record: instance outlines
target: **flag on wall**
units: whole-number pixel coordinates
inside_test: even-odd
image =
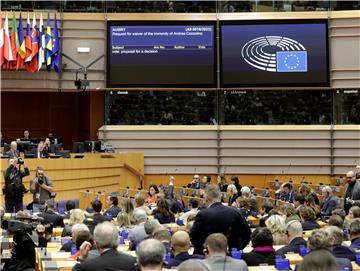
[[[3,25],[2,16],[0,13],[0,68],[3,65],[4,61],[4,30]]]
[[[36,15],[34,12],[33,15],[32,24],[29,12],[26,21],[26,27],[23,23],[22,14],[20,13],[18,18],[15,16],[15,12],[13,12],[12,21],[9,26],[9,20],[7,12],[3,22],[2,18],[2,14],[0,14],[0,67],[9,70],[20,70],[23,68],[30,72],[36,72],[40,70],[44,61],[49,72],[52,68],[57,72],[61,72],[60,61],[60,57],[61,53],[60,48],[59,32],[58,30],[56,14],[54,16],[54,25],[52,30],[51,25],[50,15],[48,12],[47,25],[45,27],[43,15],[41,13],[40,16],[39,25],[37,25]],[[19,23],[17,25],[17,19],[19,18]]]
[[[60,72],[60,45],[58,35],[58,29],[57,24],[56,15],[55,13],[54,20],[53,36],[52,53],[52,67],[56,72]]]
[[[18,29],[19,46],[19,50],[18,52],[16,69],[18,70],[24,66],[24,61],[26,54],[25,41],[23,27],[22,15],[20,14]]]
[[[45,35],[44,30],[43,17],[41,13],[40,17],[39,30],[39,45],[38,62],[38,72],[41,68],[41,67],[44,62],[45,58],[44,54],[45,46]]]
[[[32,58],[32,53],[31,36],[30,26],[30,22],[29,13],[27,19],[27,24],[25,40],[26,53],[25,60],[25,64],[30,64],[30,62]]]
[[[48,12],[47,25],[47,30],[45,36],[45,57],[46,65],[49,72],[51,69],[51,65],[52,57],[51,59],[52,51],[52,41],[51,30],[50,17]]]
[[[12,69],[16,67],[17,55],[20,45],[19,44],[18,34],[17,29],[17,25],[16,20],[15,13],[13,13],[12,25],[12,29],[10,39],[11,48],[13,57],[13,60],[8,62],[7,64],[7,68],[10,69]]]
[[[38,56],[37,58],[38,50],[38,39],[37,35],[38,29],[37,29],[35,13],[33,15],[33,19],[31,33],[31,39],[32,45],[31,43],[32,53],[32,58],[30,64],[30,71],[33,72],[38,71]]]
[[[9,31],[8,24],[8,17],[6,12],[6,16],[4,26],[4,59],[6,59],[6,61],[13,61],[13,57],[11,47]]]

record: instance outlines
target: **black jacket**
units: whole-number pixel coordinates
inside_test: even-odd
[[[276,254],[281,256],[284,257],[284,255],[290,252],[297,253],[299,253],[300,249],[300,245],[301,247],[302,245],[306,247],[307,245],[306,241],[301,237],[296,237],[298,238],[294,238],[288,245],[283,247],[276,251]]]
[[[245,219],[237,209],[233,207],[226,207],[220,202],[216,202],[209,207],[200,211],[197,215],[193,226],[189,233],[194,247],[194,254],[203,254],[203,244],[208,235],[215,233],[223,233],[228,239],[229,248],[243,249],[248,244],[250,240],[251,231],[247,222]]]
[[[275,260],[276,256],[275,252],[251,252],[249,253],[245,253],[242,255],[242,259],[246,262],[248,266],[257,266],[261,264],[274,265],[275,265]]]
[[[320,225],[315,221],[305,221],[301,223],[302,225],[303,230],[306,231],[315,229],[319,229],[320,227]]]
[[[50,223],[54,226],[52,227],[64,227],[63,218],[62,216],[58,214],[51,210],[49,210],[40,214],[39,215],[39,216],[44,218],[44,219],[43,223],[46,224]]]
[[[30,170],[26,167],[25,166],[23,170],[18,170],[12,165],[11,165],[5,170],[4,174],[5,184],[5,188],[3,189],[3,193],[5,197],[13,200],[21,200],[23,196],[23,195],[26,191],[26,189],[22,181],[23,177],[30,175]]]
[[[163,214],[155,211],[154,216],[154,218],[158,220],[160,224],[165,224],[174,223],[175,221],[175,219],[174,215],[166,216]]]
[[[112,271],[116,271],[120,270],[125,271],[135,271],[135,262],[136,262],[135,258],[122,252],[117,252],[114,248],[106,251],[96,258],[87,260],[81,264],[79,263],[74,266],[72,270],[75,271],[97,271],[101,270]]]
[[[355,251],[349,247],[341,245],[336,245],[332,247],[332,254],[337,258],[346,258],[350,260],[350,261],[354,261],[356,260]]]

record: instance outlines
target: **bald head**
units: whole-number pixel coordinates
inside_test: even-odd
[[[191,243],[190,242],[190,238],[188,233],[184,231],[178,231],[174,233],[171,239],[171,245],[175,252],[177,254],[181,252],[188,251],[189,248]]]
[[[347,182],[352,182],[356,180],[355,177],[355,172],[353,171],[348,171],[346,174]]]

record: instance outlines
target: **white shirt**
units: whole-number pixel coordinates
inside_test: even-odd
[[[192,215],[196,215],[199,211],[198,208],[194,208],[189,211],[180,216],[179,219],[183,221],[185,226],[186,224],[187,226],[187,221],[188,217]]]

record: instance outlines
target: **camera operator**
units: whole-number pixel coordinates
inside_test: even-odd
[[[9,167],[6,169],[4,174],[5,184],[3,187],[3,193],[5,196],[5,208],[8,213],[18,212],[19,210],[23,210],[23,197],[24,193],[28,192],[23,184],[22,178],[31,174],[24,161],[20,158],[14,158],[9,160]],[[24,165],[24,170],[21,169],[21,165]]]
[[[50,178],[50,177],[44,175],[44,169],[40,166],[39,165],[36,169],[36,176],[31,180],[30,181],[30,191],[33,195],[33,211],[34,213],[39,212],[43,212],[45,209],[45,202],[51,198],[53,197],[54,191],[53,184]]]

